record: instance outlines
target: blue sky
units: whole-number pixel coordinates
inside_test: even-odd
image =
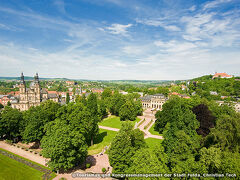
[[[225,72],[235,75],[240,75],[240,0],[216,0],[210,1],[194,0],[88,0],[0,0],[0,76],[18,76],[23,71],[26,76],[33,76],[37,71],[41,77],[62,77],[80,79],[100,79],[104,80],[115,79],[141,79],[146,80],[187,79],[217,72]]]

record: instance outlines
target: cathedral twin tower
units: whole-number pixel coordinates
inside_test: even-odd
[[[19,88],[20,94],[17,100],[17,102],[13,103],[12,102],[12,107],[15,108],[16,108],[22,111],[27,110],[32,106],[36,106],[40,105],[41,102],[46,100],[49,99],[56,98],[57,97],[48,96],[48,91],[40,86],[40,80],[39,82],[38,72],[34,77],[34,79],[30,84],[29,88],[26,87],[26,83],[25,82],[23,73],[21,73],[21,78]],[[54,99],[54,101],[58,101],[55,99]]]

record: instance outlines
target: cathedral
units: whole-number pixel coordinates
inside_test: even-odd
[[[21,75],[21,79],[20,83],[19,88],[20,93],[15,102],[12,102],[11,106],[14,108],[16,108],[22,111],[27,110],[32,106],[36,106],[40,105],[40,103],[46,100],[50,99],[56,102],[58,102],[58,98],[57,94],[48,94],[48,92],[46,89],[42,88],[41,88],[39,80],[38,73],[34,76],[34,80],[30,83],[30,87],[28,89],[26,86],[23,73]]]

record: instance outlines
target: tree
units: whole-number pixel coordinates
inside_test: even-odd
[[[199,147],[199,142],[196,144],[196,141],[188,135],[182,130],[179,130],[174,133],[174,136],[169,136],[165,142],[163,147],[167,150],[169,158],[169,165],[171,169],[172,172],[179,173],[191,173],[198,172],[194,170],[197,169],[195,162],[195,157],[197,153],[197,151]],[[171,147],[167,148],[166,149],[166,144],[170,145],[169,144],[174,142],[174,143]],[[166,141],[169,141],[168,144]]]
[[[4,108],[4,107],[0,102],[0,109]]]
[[[80,99],[79,97],[77,102],[81,103],[86,106],[87,104],[87,100],[85,94],[82,94],[82,96],[80,96]]]
[[[93,145],[93,140],[95,137],[97,133],[98,135],[98,124],[97,124],[100,120],[98,112],[98,109],[97,98],[95,94],[91,93],[88,98],[87,101],[87,108],[90,113],[91,113],[91,117],[90,119],[91,125],[89,126],[93,129],[90,132],[91,140],[91,145]]]
[[[156,91],[156,93],[158,93],[162,94],[166,96],[168,96],[169,93],[169,89],[166,87],[159,86]]]
[[[58,120],[51,122],[50,121],[46,127],[45,126],[46,134],[41,141],[41,147],[43,148],[42,152],[43,156],[51,159],[48,163],[49,167],[53,170],[58,170],[62,171],[67,170],[76,166],[77,165],[81,164],[85,159],[87,155],[87,145],[84,136],[78,131],[72,130],[69,125],[68,126],[65,122],[58,119]]]
[[[197,132],[198,134],[203,136],[204,137],[209,134],[210,131],[211,130],[209,129],[214,127],[214,123],[216,118],[212,115],[211,111],[208,109],[207,105],[203,104],[199,104],[199,105],[194,107],[193,109],[193,113],[195,114],[197,119],[200,123],[200,127],[197,130]]]
[[[11,104],[9,100],[7,103],[7,107],[8,105],[10,108]]]
[[[141,116],[143,112],[142,103],[140,99],[139,99],[135,101],[134,102],[135,110],[138,116]]]
[[[108,98],[110,98],[112,96],[112,92],[111,89],[107,88],[105,88],[101,95],[102,99],[105,100]]]
[[[127,170],[126,173],[131,174],[151,174],[168,173],[169,171],[167,164],[166,154],[162,151],[162,155],[165,156],[163,161],[159,161],[158,157],[157,156],[154,152],[147,148],[140,148],[131,159],[132,162],[130,166]],[[137,177],[133,178],[130,179],[140,179]],[[158,149],[155,150],[158,151]]]
[[[209,146],[213,145],[222,149],[220,150],[228,150],[232,152],[240,152],[240,116],[239,114],[235,114],[235,116],[230,116],[225,114],[225,115],[220,116],[217,120],[217,122],[216,126],[212,131],[207,137],[205,142],[205,146],[209,147]]]
[[[135,154],[138,149],[146,147],[146,144],[144,140],[144,136],[143,132],[138,129],[133,129],[133,124],[130,122],[127,122],[123,123],[122,127],[113,140],[109,151],[109,157],[110,163],[113,168],[113,172],[116,173],[125,173],[132,163],[131,157]]]
[[[97,116],[98,116],[98,109],[97,98],[95,94],[91,93],[88,98],[87,101],[87,107],[92,114],[92,115]]]
[[[202,164],[203,167],[206,168],[208,173],[216,173],[221,171],[219,171],[221,164],[221,150],[218,148],[211,147],[208,149],[204,147],[200,151],[200,159],[199,163]]]
[[[67,105],[70,101],[70,98],[69,93],[67,93],[66,98],[66,103]]]
[[[6,136],[5,137],[6,139],[10,139],[12,140],[15,138],[20,137],[20,125],[23,120],[22,114],[19,110],[11,108],[12,107],[6,106],[2,112],[1,111],[0,124],[0,137]]]
[[[39,105],[41,106],[32,107],[28,110],[24,112],[24,128],[22,132],[22,136],[24,141],[29,142],[33,142],[35,141],[39,143],[45,133],[44,132],[44,127],[47,123],[56,119],[58,110],[60,107],[60,105],[53,101],[50,100],[43,102]]]
[[[236,174],[238,178],[240,175],[240,154],[236,152],[237,153],[227,152],[229,151],[224,151],[223,153],[222,151],[221,158],[221,164],[219,168],[219,172],[223,173],[224,174]]]
[[[108,115],[108,114],[105,103],[104,102],[101,98],[99,101],[98,99],[98,114],[100,115],[100,119],[102,119]]]
[[[196,117],[192,111],[192,104],[191,100],[182,99],[178,97],[173,97],[167,102],[163,106],[163,110],[156,113],[156,124],[155,128],[161,133],[163,133],[164,139],[162,143],[163,147],[169,158],[169,162],[168,166],[170,167],[172,172],[177,173],[185,173],[198,172],[195,170],[199,170],[199,166],[195,162],[195,158],[200,147],[200,136],[197,134],[196,129],[199,128],[199,123],[196,118]]]
[[[99,120],[98,116],[92,114],[92,113],[87,106],[85,106],[81,103],[69,103],[68,105],[64,106],[61,107],[58,111],[57,115],[57,119],[61,119],[61,121],[63,121],[70,125],[71,129],[79,132],[84,135],[86,141],[89,145],[93,143],[93,139],[97,136],[99,131],[98,124],[97,124]]]
[[[119,111],[120,120],[123,121],[127,120],[134,121],[136,119],[137,113],[135,108],[133,104],[133,102],[128,101],[123,105],[122,105]]]
[[[109,102],[108,106],[109,110],[111,113],[112,114],[117,116],[119,115],[119,111],[122,105],[125,104],[125,99],[122,94],[121,94],[117,91],[115,91]]]

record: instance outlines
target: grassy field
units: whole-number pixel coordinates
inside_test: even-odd
[[[126,122],[124,121],[120,121],[120,118],[115,116],[110,116],[110,117],[103,119],[102,122],[99,123],[99,125],[104,126],[115,128],[116,128],[120,129],[123,122]],[[132,121],[135,126],[135,123],[140,121],[140,118],[136,118],[136,120],[134,121]]]
[[[89,147],[88,150],[88,154],[90,155],[97,154],[101,152],[105,146],[107,146],[111,143],[113,138],[114,138],[117,133],[118,132],[108,130],[100,129],[99,132],[99,136],[95,139],[94,144],[94,145]]]
[[[162,139],[148,138],[146,139],[145,140],[150,149],[154,149],[154,147],[155,147],[162,143],[163,140]]]
[[[39,180],[43,179],[40,177],[44,174],[43,173],[22,163],[19,162],[4,155],[0,154],[0,180]]]
[[[154,125],[156,124],[153,124],[151,128],[150,127],[149,132],[153,135],[157,135],[162,136],[162,134],[158,134],[160,133],[154,130]]]

